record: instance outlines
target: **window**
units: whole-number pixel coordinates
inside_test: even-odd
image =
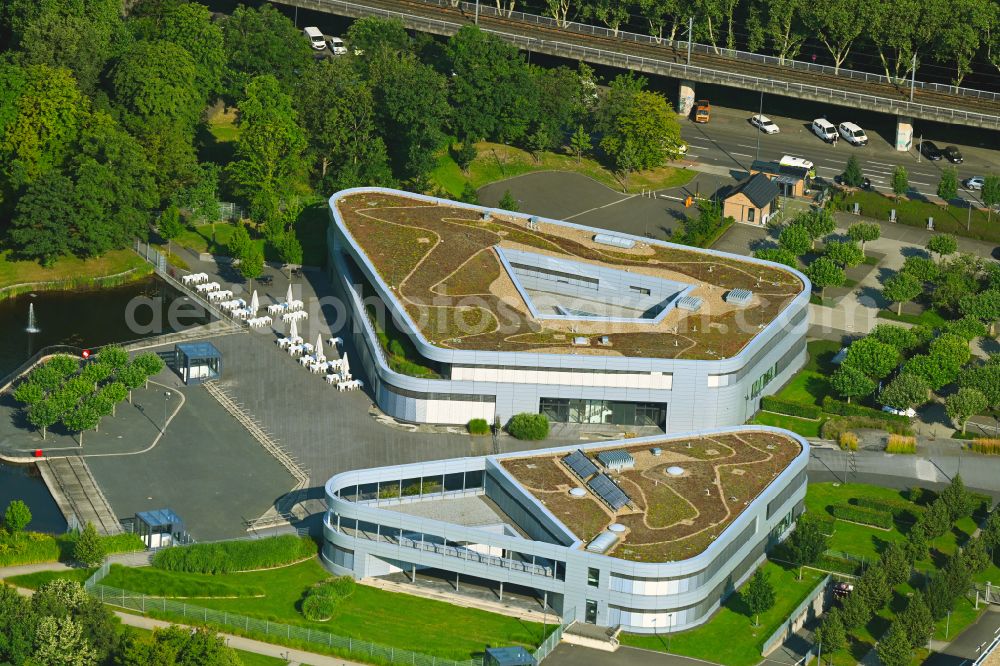
[[[761,375],[753,384],[751,390],[751,398],[755,398],[760,395],[763,390],[773,378],[777,375],[779,365],[775,364]]]
[[[647,296],[651,295],[651,290],[647,288],[635,286],[630,286],[630,291],[634,293],[642,295]]]
[[[754,222],[755,220],[755,212],[756,212],[755,208],[751,207],[747,209],[747,221],[750,222]]]
[[[730,375],[726,374],[727,375],[709,375],[707,378],[707,384],[708,388],[717,388],[730,385],[729,384]]]
[[[599,587],[600,581],[600,569],[591,567],[588,570],[588,575],[587,580],[588,586],[593,587]]]
[[[617,401],[587,400],[541,397],[539,411],[547,416],[550,421],[562,423],[580,423],[626,425],[652,425],[665,429],[667,410],[667,403],[644,403]]]

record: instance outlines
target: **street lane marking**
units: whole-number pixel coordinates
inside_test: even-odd
[[[631,195],[605,205],[596,207],[562,218],[567,220],[615,205],[638,197],[640,195]]]
[[[752,155],[735,152],[730,152],[729,154],[737,156],[747,157],[748,158],[752,157]]]

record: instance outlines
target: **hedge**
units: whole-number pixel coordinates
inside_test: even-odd
[[[825,396],[821,405],[824,412],[845,416],[858,416],[882,419],[906,425],[910,425],[910,419],[905,416],[893,414],[861,405],[840,401],[835,399],[830,396]]]
[[[850,575],[859,575],[861,572],[861,563],[856,561],[849,560],[837,557],[827,554],[822,554],[811,566],[818,569]]]
[[[485,435],[490,434],[490,428],[488,422],[484,419],[480,418],[470,419],[467,426],[469,433],[473,435]]]
[[[816,420],[822,416],[822,409],[814,405],[809,405],[782,399],[772,396],[766,396],[761,399],[761,409],[772,412]]]
[[[547,418],[544,414],[531,413],[519,413],[512,417],[507,426],[507,430],[510,435],[517,439],[524,440],[541,440],[546,438],[549,433],[549,422]]]
[[[834,517],[839,519],[886,529],[891,529],[893,526],[893,517],[892,513],[848,504],[835,504],[830,507],[830,511]]]
[[[226,573],[275,567],[305,559],[318,553],[316,543],[310,538],[290,535],[254,540],[247,540],[197,544],[161,550],[154,555],[152,565],[159,569],[197,573]]]
[[[867,497],[860,497],[851,499],[851,503],[857,506],[891,514],[895,518],[907,513],[916,518],[925,512],[926,508],[905,500],[888,498],[884,499],[871,498]]]
[[[836,416],[827,420],[821,428],[821,437],[830,440],[839,441],[840,433],[860,429],[875,429],[886,430],[892,433],[904,435],[912,435],[912,426],[908,423],[901,423],[893,419],[859,416]]]

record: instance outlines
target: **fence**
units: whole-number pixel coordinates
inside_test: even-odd
[[[814,602],[818,596],[824,594],[826,587],[830,584],[831,576],[828,575],[821,581],[817,585],[799,605],[796,609],[791,612],[786,621],[782,623],[772,635],[765,640],[762,646],[761,651],[762,656],[766,656],[771,652],[790,635],[794,633],[796,621],[805,613]]]
[[[550,633],[534,652],[533,655],[537,663],[541,663],[558,645],[561,642],[563,633],[568,626],[568,623],[559,625],[551,634]]]

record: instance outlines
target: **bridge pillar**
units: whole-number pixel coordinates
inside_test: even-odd
[[[685,117],[690,115],[693,109],[695,101],[695,82],[681,80],[679,84],[678,107],[678,114]]]
[[[908,151],[912,148],[913,140],[913,130],[912,117],[897,116],[896,135],[896,139],[895,146],[896,150],[904,152]]]

